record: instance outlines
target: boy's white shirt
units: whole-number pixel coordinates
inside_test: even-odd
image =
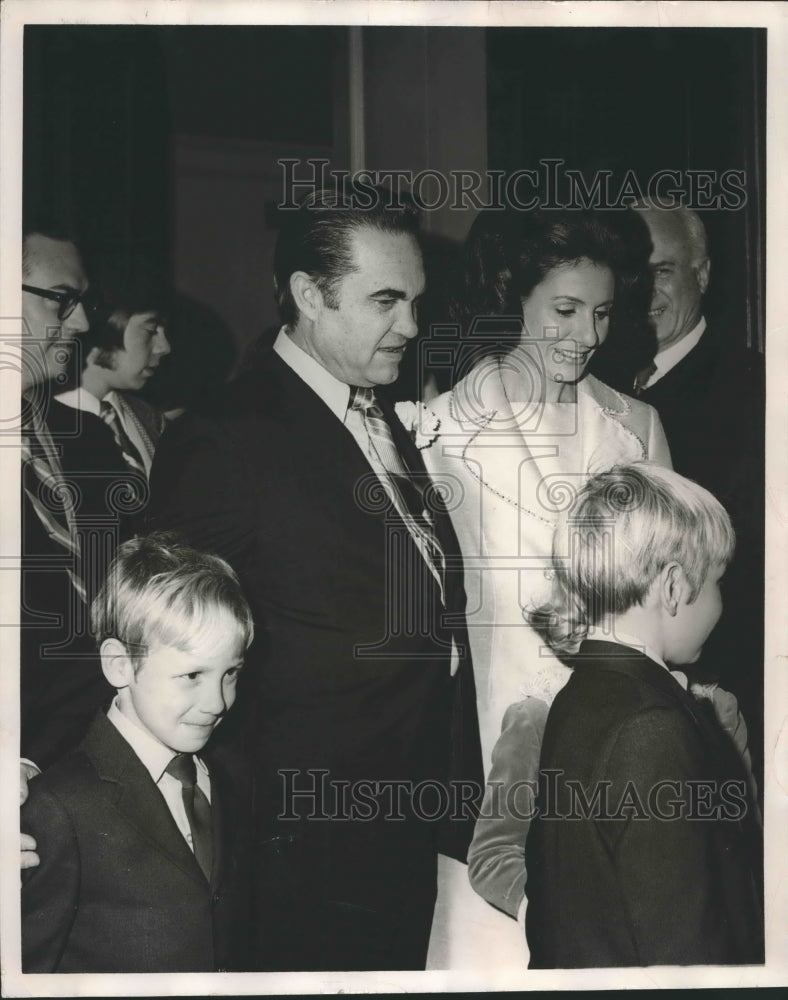
[[[189,846],[193,851],[192,836],[182,797],[182,785],[178,780],[166,772],[166,768],[176,755],[172,750],[164,746],[149,733],[131,720],[122,713],[115,697],[107,712],[107,718],[131,747],[159,789],[179,829]],[[200,758],[193,754],[196,767],[196,784],[211,802],[211,784],[208,769]]]

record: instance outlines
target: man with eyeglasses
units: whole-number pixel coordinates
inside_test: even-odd
[[[85,301],[88,285],[80,254],[75,244],[68,238],[33,231],[26,234],[23,241],[22,288],[23,349],[22,354],[22,391],[58,376],[64,369],[70,353],[70,342],[77,335],[89,329],[88,307]]]
[[[46,424],[47,409],[72,351],[75,338],[89,329],[91,309],[88,293],[88,281],[77,245],[66,232],[47,224],[26,227],[22,256],[21,407],[22,492],[21,669],[22,744],[22,797],[26,797],[26,779],[53,762],[78,739],[83,725],[87,725],[102,697],[100,672],[79,634],[86,617],[85,592],[79,565],[79,544],[74,515],[77,499],[64,477],[57,448]],[[33,839],[22,835],[22,868],[38,864]],[[61,618],[62,628],[52,623]]]

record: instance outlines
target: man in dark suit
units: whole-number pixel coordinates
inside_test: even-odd
[[[657,408],[669,442],[675,470],[701,483],[719,498],[735,517],[736,501],[753,511],[748,495],[764,473],[757,463],[763,457],[764,397],[762,355],[731,340],[719,324],[712,326],[703,315],[703,299],[709,284],[711,267],[703,224],[696,212],[680,207],[669,209],[642,207],[637,210],[649,229],[653,247],[650,259],[654,288],[650,312],[657,338],[657,352],[650,367],[637,376],[634,388],[639,397]]]
[[[93,314],[89,285],[80,253],[70,232],[51,219],[27,218],[22,249],[22,306],[21,371],[22,391],[20,421],[22,469],[21,512],[21,718],[22,796],[26,795],[26,780],[81,740],[102,698],[110,693],[101,674],[87,629],[86,591],[80,563],[81,547],[75,512],[79,497],[65,481],[61,451],[46,422],[51,409],[53,388],[63,380],[75,338],[88,330]],[[22,868],[38,863],[32,838],[23,834]]]
[[[322,192],[285,217],[275,254],[275,289],[284,326],[273,346],[208,409],[174,424],[161,440],[152,471],[151,524],[179,529],[195,544],[223,555],[239,573],[259,626],[247,680],[255,673],[256,714],[236,720],[236,741],[255,762],[257,780],[256,923],[261,969],[423,969],[435,899],[437,850],[464,860],[473,825],[473,809],[462,805],[453,820],[445,807],[459,787],[450,778],[482,783],[473,679],[464,626],[464,594],[457,542],[442,503],[431,488],[417,450],[382,392],[372,389],[396,380],[402,355],[417,332],[416,307],[425,285],[414,210],[386,207],[392,195],[381,191],[370,210],[347,207],[336,193]]]
[[[682,207],[666,209],[640,206],[638,210],[649,231],[653,246],[650,262],[655,284],[650,312],[659,344],[652,365],[635,379],[635,394],[658,410],[669,444],[674,468],[683,475],[700,483],[720,500],[732,518],[737,537],[737,553],[725,583],[727,611],[697,666],[698,676],[714,674],[724,686],[735,692],[750,726],[757,774],[761,772],[764,566],[765,394],[763,356],[733,339],[720,323],[707,322],[702,303],[712,274],[704,226],[697,213]]]

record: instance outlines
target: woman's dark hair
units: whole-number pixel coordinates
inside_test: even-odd
[[[620,234],[619,229],[600,213],[588,211],[557,210],[509,211],[484,210],[474,222],[466,240],[461,277],[452,307],[452,317],[460,326],[466,338],[480,332],[489,343],[481,350],[483,354],[504,351],[519,342],[522,328],[522,303],[554,268],[587,260],[610,268],[615,278],[617,295],[638,280],[645,267],[642,251],[634,252]]]

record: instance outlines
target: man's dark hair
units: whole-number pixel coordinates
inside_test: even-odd
[[[351,187],[344,189],[326,189],[313,192],[293,211],[282,212],[283,225],[277,240],[274,256],[274,289],[281,320],[288,327],[298,322],[298,310],[290,289],[290,278],[295,271],[303,271],[314,279],[329,308],[337,308],[336,285],[344,277],[355,269],[351,240],[353,233],[368,227],[384,233],[418,235],[419,216],[416,207],[408,196],[400,194],[396,196],[386,189],[367,187],[356,192]]]
[[[155,312],[164,315],[168,310],[169,296],[165,280],[150,268],[140,271],[125,273],[112,277],[103,276],[99,290],[101,303],[97,320],[91,328],[92,345],[111,351],[122,349],[124,332],[130,318],[138,313]]]

